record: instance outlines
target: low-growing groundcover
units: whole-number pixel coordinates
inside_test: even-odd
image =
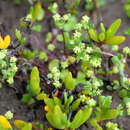
[[[0,49],[0,57],[1,95],[0,95],[2,103],[6,97],[9,103],[6,107],[7,111],[3,113],[1,111],[0,120],[0,130],[7,130],[17,129],[22,130],[51,130],[60,129],[67,130],[84,129],[89,130],[93,129],[100,130],[121,130],[127,128],[116,122],[116,119],[123,119],[130,116],[130,90],[129,65],[130,47],[125,46],[121,49],[119,48],[121,44],[125,43],[126,38],[123,33],[129,35],[129,28],[117,35],[118,30],[123,23],[121,18],[115,19],[107,28],[105,23],[100,22],[95,25],[91,23],[91,14],[95,9],[99,9],[103,6],[105,6],[105,0],[90,1],[84,0],[82,1],[78,0],[72,1],[68,0],[64,1],[45,0],[34,1],[30,0],[28,1],[12,0],[10,3],[14,5],[14,7],[26,6],[28,10],[24,16],[19,18],[17,28],[13,29],[13,34],[9,34],[5,31],[7,27],[3,21],[1,24]],[[19,104],[16,109],[9,109],[11,104],[15,106],[15,101]],[[16,99],[12,102],[10,97],[11,97]],[[43,38],[43,40],[39,41],[38,37]],[[115,96],[117,100],[116,105],[112,103],[115,103]],[[35,47],[38,46],[34,44],[39,44],[39,49]],[[6,90],[6,95],[1,91]],[[19,116],[25,113],[25,117]],[[7,3],[9,2],[1,1],[1,3]],[[101,15],[97,13],[97,18]],[[96,26],[97,26],[101,29],[97,30]],[[32,36],[36,40],[32,41]],[[31,117],[27,114],[30,113]]]

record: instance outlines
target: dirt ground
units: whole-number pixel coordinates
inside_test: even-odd
[[[28,121],[33,121],[37,119],[38,120],[43,120],[44,117],[40,117],[42,113],[43,115],[42,108],[37,109],[37,110],[34,108],[32,109],[27,106],[27,105],[22,103],[18,97],[18,96],[16,93],[15,89],[14,89],[10,87],[4,87],[0,89],[0,114],[3,114],[9,110],[11,110],[14,114],[14,119],[22,119]],[[5,26],[4,31],[7,33],[12,35],[12,33],[18,26],[18,22],[21,17],[25,16],[25,15],[27,11],[27,7],[26,5],[22,5],[18,6],[14,5],[12,1],[10,0],[0,0],[0,32],[4,30],[2,30],[1,29],[1,24],[3,24]],[[117,18],[122,18],[123,22],[122,26],[120,30],[123,30],[128,28],[129,26],[130,28],[130,19],[127,18],[124,13],[123,8],[123,4],[124,0],[107,0],[108,4],[101,9],[101,11],[103,18],[103,22],[108,26]],[[120,128],[122,128],[125,130],[130,130],[130,117],[121,117],[114,120],[116,122],[119,124]],[[37,34],[37,38],[31,40],[38,43],[38,48],[43,39],[44,38]],[[120,100],[118,97],[113,97],[114,100],[113,107],[116,107],[118,103],[119,105]],[[93,130],[90,128],[86,128],[85,124],[84,126],[81,127],[80,130]],[[127,40],[125,44],[128,45],[130,44],[130,38],[127,37]],[[37,40],[38,38],[38,42]]]

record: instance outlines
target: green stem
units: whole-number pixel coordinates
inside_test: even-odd
[[[63,30],[62,31],[63,41],[63,45],[64,55],[66,55],[66,47],[65,42],[65,38]]]

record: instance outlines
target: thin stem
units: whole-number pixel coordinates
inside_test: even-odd
[[[112,57],[116,55],[110,54],[112,53],[102,51],[101,54],[107,55],[108,56],[112,56]]]
[[[99,5],[99,0],[93,0],[94,4],[95,9],[96,7],[96,12],[97,16],[95,17],[99,18],[99,22],[102,22],[103,20],[101,12]],[[98,25],[98,20],[96,20],[97,22]]]
[[[65,38],[63,30],[60,32],[62,32],[63,40],[63,45],[64,55],[66,55],[66,47],[65,42]]]

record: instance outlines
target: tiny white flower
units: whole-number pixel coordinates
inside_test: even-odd
[[[16,57],[12,56],[14,57],[11,57],[10,62],[16,62],[17,61]]]
[[[84,57],[85,62],[86,61],[89,61],[90,57],[87,53]]]
[[[74,53],[80,53],[81,52],[81,48],[77,46],[73,49]]]
[[[13,113],[11,111],[7,111],[4,116],[9,120],[13,118]]]
[[[66,14],[61,18],[65,21],[67,21],[71,15],[70,14]]]
[[[61,18],[60,14],[56,13],[53,17],[55,21],[59,21]]]
[[[93,51],[92,47],[87,47],[86,50],[87,53],[91,53]]]
[[[74,38],[78,39],[79,38],[81,37],[81,33],[76,30],[74,34]]]
[[[82,24],[80,23],[78,23],[75,28],[78,30],[81,30],[82,26]]]
[[[84,23],[88,23],[90,19],[90,18],[86,15],[82,17],[82,22]]]

